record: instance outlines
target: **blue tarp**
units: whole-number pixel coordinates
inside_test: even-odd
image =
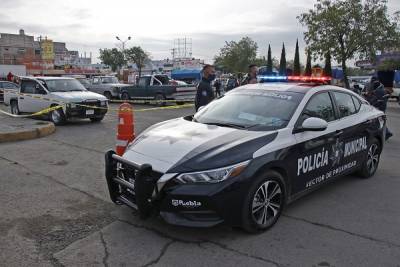
[[[187,70],[173,70],[171,73],[171,78],[177,80],[191,79],[200,80],[201,78],[201,70],[191,70],[185,69]]]
[[[400,70],[397,70],[395,73],[394,79],[396,83],[400,83]]]

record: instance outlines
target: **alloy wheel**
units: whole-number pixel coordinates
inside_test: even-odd
[[[61,121],[61,115],[59,111],[60,110],[53,110],[51,114],[52,121],[57,124],[58,123]]]
[[[379,162],[379,156],[378,145],[374,143],[374,144],[371,145],[368,151],[367,166],[369,173],[374,173],[376,169]]]
[[[253,198],[252,207],[252,215],[254,220],[258,225],[262,226],[266,226],[270,224],[279,213],[282,207],[282,191],[281,187],[279,183],[275,181],[270,180],[263,183],[257,190]]]

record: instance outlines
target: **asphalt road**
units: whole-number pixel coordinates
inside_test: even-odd
[[[387,144],[383,153],[379,170],[373,178],[365,180],[349,176],[338,180],[288,206],[278,223],[270,231],[257,235],[250,235],[238,230],[223,226],[207,229],[195,229],[170,226],[158,218],[142,221],[135,212],[126,207],[114,205],[109,199],[104,176],[104,152],[115,145],[116,113],[108,115],[102,123],[94,124],[87,121],[77,121],[57,128],[56,133],[44,138],[0,145],[0,266],[202,266],[400,266],[400,106],[392,102],[389,109],[389,125],[395,135]],[[193,113],[191,108],[136,112],[136,129],[138,133],[156,122]]]

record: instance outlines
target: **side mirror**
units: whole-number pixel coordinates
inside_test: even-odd
[[[304,120],[300,129],[302,131],[323,131],[327,128],[328,124],[325,120],[319,118],[313,117],[311,117]]]

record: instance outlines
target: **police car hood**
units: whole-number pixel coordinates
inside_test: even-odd
[[[148,129],[137,137],[128,147],[126,153],[122,156],[130,161],[140,164],[151,164],[154,170],[166,173],[178,173],[212,169],[227,166],[247,160],[251,159],[255,151],[269,143],[275,138],[276,133],[272,132],[251,131],[205,124],[189,121],[182,118],[172,120],[160,123]]]

